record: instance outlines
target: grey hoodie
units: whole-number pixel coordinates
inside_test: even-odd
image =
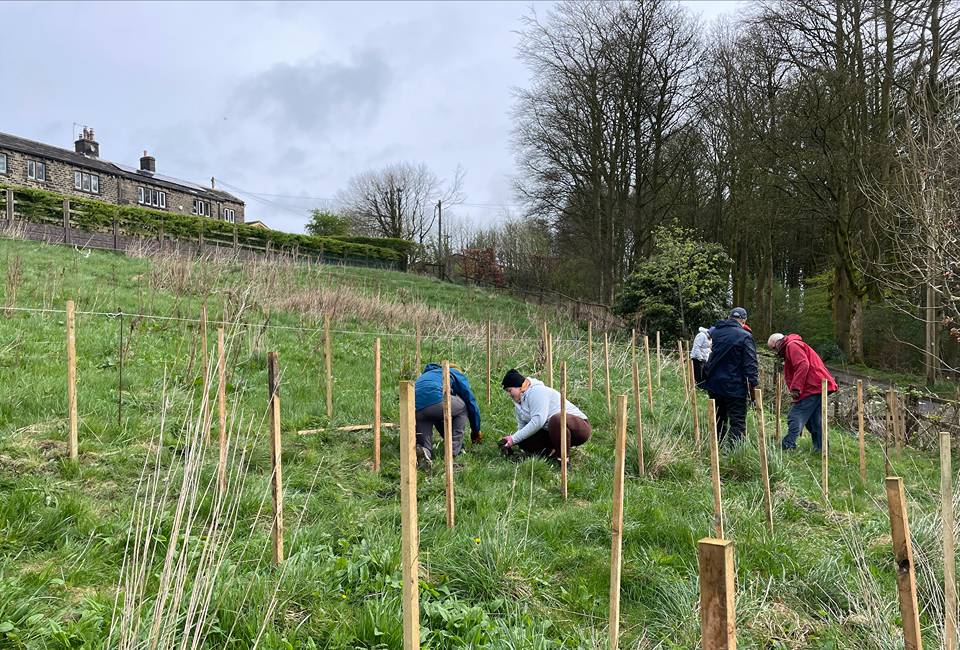
[[[531,377],[526,377],[530,384],[529,388],[523,392],[519,403],[515,403],[515,413],[519,431],[513,434],[514,444],[526,439],[541,429],[545,427],[549,418],[560,412],[560,393],[554,389],[547,386],[542,382]],[[567,399],[566,404],[567,414],[586,419],[588,417]]]

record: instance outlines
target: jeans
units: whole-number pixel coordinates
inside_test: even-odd
[[[729,431],[729,442],[731,446],[739,444],[743,441],[746,428],[747,398],[722,395],[710,392],[709,397],[715,401],[718,443],[722,445]]]
[[[818,393],[794,402],[788,413],[788,431],[781,444],[782,449],[795,449],[797,439],[805,426],[810,432],[814,450],[821,450],[822,439],[821,395]]]
[[[416,423],[416,445],[426,448],[432,454],[432,434],[434,428],[444,435],[443,401],[416,411],[415,415]],[[465,403],[459,396],[451,395],[452,435],[452,448],[454,456],[461,454],[465,427],[468,420]],[[444,441],[447,436],[443,435]]]

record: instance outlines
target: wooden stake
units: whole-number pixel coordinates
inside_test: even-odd
[[[402,607],[404,650],[414,650],[420,648],[418,577],[419,536],[417,506],[417,482],[415,444],[415,399],[413,382],[402,381],[399,388],[400,406],[400,463],[402,550]]]
[[[202,374],[205,388],[207,386],[209,366],[207,342],[207,310],[205,301],[201,308],[200,329]]]
[[[372,428],[373,430],[373,468],[375,472],[379,472],[381,468],[381,339],[377,337],[374,343],[374,379],[373,418]]]
[[[486,324],[486,377],[487,381],[486,392],[488,406],[491,402],[492,390],[492,328],[491,321],[487,319]]]
[[[561,368],[560,415],[561,425],[560,436],[561,440],[560,459],[561,464],[560,477],[562,498],[567,501],[568,493],[568,457],[569,453],[568,449],[569,445],[567,427],[567,411],[566,407],[567,393],[567,368],[566,361],[561,361]]]
[[[776,387],[775,408],[775,433],[774,444],[779,447],[781,440],[782,413],[783,377],[779,370],[775,374]]]
[[[824,502],[829,506],[829,434],[828,411],[828,395],[827,380],[823,379],[821,383],[821,430],[822,428],[821,441],[822,489]]]
[[[609,340],[608,333],[604,331],[604,342],[603,346],[605,367],[605,376],[606,398],[609,413],[612,409],[610,378],[609,349]]]
[[[905,424],[903,416],[903,411],[901,407],[901,395],[894,390],[893,394],[894,416],[894,443],[898,456],[902,451],[902,446],[905,440]]]
[[[885,423],[884,450],[885,472],[888,476],[892,474],[892,466],[890,462],[890,455],[891,441],[894,434],[894,422],[893,389],[889,388],[886,395],[887,413]]]
[[[690,394],[689,393],[689,382],[685,359],[684,348],[682,341],[677,342],[678,349],[679,369],[684,389],[684,400],[689,403]]]
[[[271,481],[274,513],[272,532],[273,552],[273,560],[276,565],[284,561],[284,538],[281,453],[279,373],[277,352],[268,352],[268,383],[270,416],[272,477]]]
[[[722,505],[721,484],[719,468],[719,451],[716,418],[716,407],[714,399],[708,400],[708,415],[710,422],[710,427],[711,473],[714,501],[714,520],[716,537],[719,539],[724,539],[724,526]]]
[[[552,389],[554,386],[554,374],[553,351],[552,343],[553,343],[552,333],[548,331],[547,336],[547,365],[548,369],[547,372],[548,384]]]
[[[450,371],[449,361],[445,360],[442,363],[442,384],[444,431],[444,452],[446,522],[448,528],[453,528],[455,523],[454,485],[453,476],[453,438]]]
[[[661,374],[662,362],[661,339],[661,335],[660,330],[656,331],[656,336],[655,340],[656,344],[657,370],[657,387],[660,388],[661,386]]]
[[[78,425],[76,379],[76,352],[75,329],[75,310],[74,301],[68,300],[66,304],[67,369],[67,393],[69,426],[67,443],[69,459],[74,461],[78,459]]]
[[[617,399],[615,460],[613,492],[612,537],[611,555],[609,644],[610,650],[617,650],[619,643],[619,626],[620,590],[622,563],[623,503],[625,456],[625,446],[627,422],[627,395],[619,395]]]
[[[419,319],[416,323],[415,346],[415,372],[418,376],[422,368],[421,349],[421,343],[422,335],[420,322]]]
[[[644,335],[643,340],[646,366],[647,388],[648,407],[652,413],[653,410],[653,391],[652,372],[649,339],[648,335]]]
[[[592,321],[588,321],[588,361],[587,365],[588,369],[588,391],[592,392],[593,388],[593,344],[592,325]]]
[[[691,392],[690,404],[692,415],[695,445],[699,448],[701,436],[699,426],[699,410],[697,392],[695,385],[693,363],[692,358],[689,362],[689,369],[690,383],[692,387]]]
[[[759,421],[758,428],[760,462],[761,476],[764,490],[765,504],[765,511],[768,530],[772,536],[773,532],[773,512],[772,495],[770,485],[768,463],[764,408],[763,394],[761,389],[757,389],[758,416]]]
[[[225,389],[226,385],[226,360],[224,327],[219,327],[218,332],[218,398],[219,434],[218,482],[222,493],[226,491],[227,485],[226,472],[227,450],[226,405]]]
[[[326,409],[328,421],[333,418],[333,382],[332,359],[331,324],[331,319],[329,314],[324,316],[324,338],[325,362],[326,384]]]
[[[863,384],[862,380],[857,380],[857,403],[858,425],[859,462],[861,483],[866,483],[866,468],[865,445],[865,423],[863,393]]]
[[[902,479],[898,477],[887,477],[885,483],[891,527],[894,554],[897,571],[897,582],[901,616],[904,634],[905,650],[922,650],[922,645],[913,556],[906,502]]]
[[[698,542],[698,557],[700,590],[701,646],[704,650],[736,650],[735,604],[735,575],[733,541],[711,538],[704,538]]]
[[[633,352],[632,359],[632,385],[633,399],[635,410],[635,421],[637,441],[638,472],[642,477],[645,473],[645,468],[643,442],[643,426],[639,374],[639,370],[636,355],[636,346],[632,344],[631,348]]]
[[[941,505],[943,540],[944,572],[944,607],[943,650],[956,650],[958,641],[957,632],[957,587],[955,577],[955,550],[954,519],[951,456],[951,437],[949,432],[941,432],[939,436],[940,448],[941,490]]]

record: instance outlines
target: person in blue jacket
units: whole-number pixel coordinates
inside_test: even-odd
[[[444,425],[442,377],[442,368],[440,364],[431,363],[426,365],[423,372],[417,379],[415,383],[416,451],[418,468],[427,469],[432,465],[432,437],[434,428],[444,435]],[[462,453],[465,426],[468,420],[471,428],[471,440],[476,444],[482,439],[480,413],[478,404],[467,377],[451,363],[450,370],[450,380],[452,431],[452,448],[454,457]]]
[[[715,400],[718,442],[723,443],[729,432],[729,445],[736,445],[743,440],[746,424],[747,400],[754,400],[755,390],[759,380],[756,346],[751,332],[745,328],[747,313],[742,307],[736,307],[730,313],[729,318],[719,321],[711,328],[712,348],[710,358],[703,370],[705,378],[704,385],[711,399]]]

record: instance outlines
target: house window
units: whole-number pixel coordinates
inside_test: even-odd
[[[0,173],[7,173],[7,158],[5,154],[0,154]]]
[[[138,187],[138,204],[162,208],[166,208],[165,192],[150,188]]]
[[[210,211],[209,202],[198,199],[194,199],[192,213],[196,215],[203,216],[210,216]]]
[[[222,212],[223,214],[223,219],[231,223],[235,223],[235,210],[228,208],[223,208]]]
[[[32,180],[45,181],[45,163],[37,161],[29,160],[27,162],[27,178]]]
[[[74,176],[74,185],[75,189],[96,194],[99,194],[99,177],[96,175],[78,171],[75,171]]]

